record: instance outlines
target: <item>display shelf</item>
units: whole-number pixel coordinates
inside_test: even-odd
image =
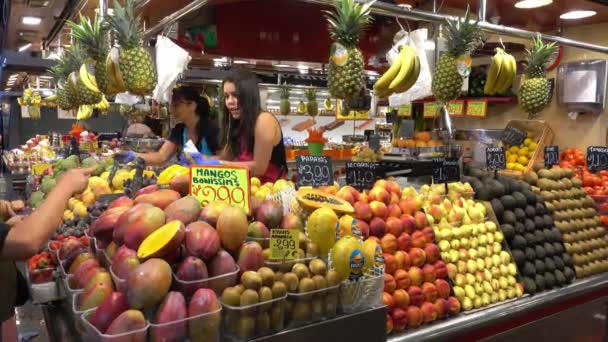
[[[608,274],[600,274],[595,276],[578,280],[565,287],[544,292],[514,301],[505,303],[467,315],[462,315],[413,330],[408,330],[398,335],[389,336],[388,342],[431,341],[445,341],[494,325],[508,322],[524,315],[531,314],[538,310],[545,309],[549,306],[576,299],[592,292],[601,291],[608,292]],[[589,299],[595,299],[600,296],[594,296]],[[580,304],[577,303],[568,307]]]
[[[506,96],[502,97],[496,96],[486,96],[484,97],[461,97],[454,100],[455,101],[486,101],[489,103],[506,103],[517,102],[517,96]],[[425,103],[437,101],[434,97],[428,97],[411,102],[413,103]]]

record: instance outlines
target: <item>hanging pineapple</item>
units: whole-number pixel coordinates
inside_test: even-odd
[[[132,94],[143,95],[150,93],[155,87],[157,80],[156,70],[149,52],[142,45],[142,33],[141,18],[135,15],[134,0],[127,0],[123,8],[117,0],[114,0],[114,15],[105,18],[115,33],[120,46],[117,60],[121,77],[127,90]]]
[[[307,112],[309,116],[314,117],[318,115],[318,105],[316,97],[317,93],[317,90],[313,88],[310,88],[305,90],[305,95],[307,99],[307,105],[306,103]]]
[[[102,94],[90,82],[87,78],[88,74],[87,72],[86,76],[81,72],[83,67],[86,68],[85,62],[87,57],[84,51],[80,46],[75,44],[70,49],[65,51],[65,58],[67,58],[67,62],[70,66],[71,71],[67,79],[68,85],[75,97],[75,103],[79,105],[93,105],[99,103],[102,98]]]
[[[372,19],[370,15],[370,7],[375,1],[362,5],[357,3],[353,0],[336,0],[334,11],[326,11],[326,16],[329,26],[330,35],[334,43],[332,44],[328,70],[328,86],[331,96],[340,99],[348,99],[358,94],[362,86],[362,76],[364,61],[361,51],[357,47],[359,40],[360,33],[371,23]]]
[[[288,84],[287,83],[283,83],[280,87],[280,114],[283,115],[289,115],[291,111],[291,106],[289,101],[290,93],[290,88]]]
[[[57,102],[58,107],[64,110],[71,110],[76,108],[78,106],[72,102],[73,96],[71,97],[66,88],[66,80],[67,76],[65,59],[59,59],[55,65],[48,70],[52,77],[54,81],[56,86],[56,90]]]
[[[523,82],[518,94],[518,99],[520,107],[528,114],[530,119],[533,118],[548,105],[550,96],[550,87],[549,82],[545,76],[546,72],[546,68],[550,60],[556,54],[558,47],[554,43],[544,44],[541,39],[538,37],[533,40],[533,45],[530,50],[526,49],[527,61],[526,79]]]
[[[463,78],[458,69],[458,59],[462,56],[475,50],[482,42],[483,35],[478,25],[478,21],[471,22],[469,9],[468,7],[463,21],[457,24],[450,20],[446,20],[446,24],[448,28],[448,50],[441,55],[432,78],[432,92],[437,100],[444,103],[459,97],[463,84]]]

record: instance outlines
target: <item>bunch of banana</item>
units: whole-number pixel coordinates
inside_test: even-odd
[[[79,74],[80,79],[87,89],[91,91],[96,93],[100,93],[94,74],[89,69],[90,66],[85,63],[83,63],[80,68],[78,76]]]
[[[324,109],[327,111],[333,110],[334,108],[334,106],[332,100],[330,98],[326,98],[323,103]]]
[[[112,48],[109,52],[106,61],[106,69],[108,81],[108,85],[106,95],[110,96],[119,93],[127,91],[120,69],[119,64],[119,50],[116,48]]]
[[[99,110],[101,115],[107,115],[108,112],[110,108],[110,104],[109,103],[104,95],[102,95],[102,100],[98,103],[92,106],[93,108]]]
[[[81,105],[78,107],[77,116],[77,120],[82,121],[80,120],[85,120],[90,119],[93,113],[93,105]]]
[[[484,88],[484,93],[487,95],[503,95],[510,89],[514,80],[517,70],[517,65],[514,57],[500,48],[496,48],[496,52],[492,59],[490,67],[487,74],[486,82]]]
[[[382,98],[386,97],[394,93],[403,93],[412,87],[418,79],[420,71],[420,61],[413,47],[407,45],[402,47],[398,56],[388,70],[378,79],[374,85],[375,94]]]

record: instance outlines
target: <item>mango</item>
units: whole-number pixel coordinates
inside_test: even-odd
[[[95,273],[92,277],[86,284],[84,287],[85,292],[96,284],[102,283],[106,285],[111,288],[113,288],[114,287],[111,274],[104,269],[100,269],[99,271]]]
[[[61,244],[58,253],[58,257],[63,263],[64,270],[69,268],[77,256],[86,250],[86,246],[85,246],[78,240],[68,239],[70,240],[64,240]]]
[[[131,272],[127,278],[127,295],[130,307],[138,309],[147,309],[152,307],[160,302],[168,292],[172,281],[172,271],[170,265],[164,260],[156,258],[152,258],[139,265]]]
[[[185,196],[189,194],[190,190],[190,177],[189,173],[185,173],[187,174],[179,175],[177,176],[172,179],[169,185],[170,189],[171,189],[179,193],[183,196]]]
[[[97,328],[100,332],[105,333],[105,332],[113,321],[123,312],[129,309],[126,295],[121,292],[112,292],[98,307],[89,320],[90,323]]]
[[[185,226],[192,222],[196,221],[199,217],[201,210],[201,206],[198,200],[191,196],[186,196],[170,204],[165,210],[166,219],[167,221],[176,220],[182,221]]]
[[[117,245],[113,240],[112,242],[110,242],[106,248],[105,252],[108,258],[111,260],[117,251],[118,247],[118,243]]]
[[[143,260],[151,258],[164,258],[169,256],[180,247],[185,235],[185,229],[183,223],[177,220],[173,220],[153,232],[143,240],[138,249],[137,256]]]
[[[247,236],[253,238],[258,239],[262,239],[269,238],[270,234],[269,230],[268,229],[265,225],[265,224],[259,221],[254,221],[249,224],[248,229]]]
[[[209,260],[216,255],[220,248],[220,239],[216,230],[206,222],[198,221],[190,224],[186,227],[185,242],[184,244],[186,249],[187,254],[199,257],[205,260]]]
[[[111,260],[113,265],[114,264],[118,263],[123,259],[129,257],[135,257],[137,256],[136,251],[127,247],[123,245],[118,248],[116,252],[113,256]]]
[[[129,214],[123,236],[124,244],[131,249],[137,250],[145,238],[165,224],[165,214],[160,208],[154,207],[150,207],[143,209],[134,211]]]
[[[304,232],[304,225],[300,217],[297,215],[293,213],[289,212],[283,216],[280,224],[280,228],[287,229],[297,229],[301,231],[302,232]]]
[[[199,288],[207,285],[206,282],[201,282],[199,281],[208,278],[208,270],[203,260],[193,256],[189,256],[182,261],[177,267],[175,274],[175,277],[181,281],[176,284],[180,291],[189,297]]]
[[[121,260],[111,265],[111,270],[117,278],[124,280],[127,279],[129,274],[136,268],[140,265],[139,259],[135,256],[131,256],[120,259]]]
[[[181,198],[181,195],[177,192],[173,190],[167,189],[162,189],[151,193],[140,195],[135,198],[135,203],[148,203],[160,208],[164,209],[172,203],[177,200]]]
[[[235,285],[237,281],[237,274],[221,277],[220,276],[238,270],[234,260],[230,254],[224,250],[220,250],[207,266],[210,278],[218,277],[218,279],[210,279],[207,285],[218,293],[222,291],[226,288]]]
[[[85,261],[90,259],[94,259],[94,257],[92,253],[88,252],[83,252],[85,253],[80,253],[73,261],[68,270],[68,274],[73,274],[80,265]]]
[[[223,247],[230,251],[237,251],[245,240],[248,228],[248,222],[247,217],[243,209],[232,206],[228,206],[219,215],[216,225],[216,229]]]
[[[185,318],[187,318],[187,310],[185,298],[180,292],[172,291],[166,295],[156,312],[154,324],[164,324],[161,326],[153,326],[151,329],[151,337],[153,342],[177,342],[185,340],[187,330]]]
[[[229,206],[229,204],[225,202],[221,201],[215,201],[208,204],[202,209],[200,217],[201,220],[206,222],[215,227],[220,214],[223,210]]]
[[[106,335],[117,335],[144,329],[146,325],[145,317],[141,311],[131,309],[123,312],[112,322],[106,331]],[[144,342],[146,339],[146,331],[144,330],[133,335],[125,336],[126,341],[133,342]],[[113,341],[118,339],[109,339]]]
[[[239,254],[237,263],[240,268],[240,272],[241,274],[247,271],[256,271],[264,266],[264,260],[262,248],[260,244],[256,242],[250,241],[244,243],[239,250]]]
[[[87,259],[80,264],[73,272],[73,279],[75,283],[72,285],[82,289],[86,284],[90,278],[90,276],[85,281],[84,277],[86,273],[88,273],[90,269],[100,268],[99,262],[95,259]],[[81,283],[81,278],[83,280]]]
[[[78,309],[82,311],[88,310],[94,308],[98,306],[108,297],[113,293],[113,289],[104,283],[97,283],[90,287],[85,291],[79,294],[78,299]]]
[[[112,234],[112,238],[114,242],[120,245],[124,243],[124,234],[128,226],[136,219],[140,219],[140,215],[136,216],[135,213],[140,213],[147,209],[154,208],[154,206],[150,204],[146,203],[141,203],[143,204],[138,204],[130,208],[121,215],[116,222]]]
[[[257,208],[255,214],[255,219],[263,223],[270,229],[281,228],[280,224],[283,217],[283,209],[281,204],[275,201],[269,200],[264,200]]]
[[[130,198],[126,196],[122,196],[114,200],[109,204],[107,209],[111,209],[117,207],[132,207],[135,205],[134,201]]]
[[[204,314],[214,312],[214,313],[191,319],[188,323],[189,336],[191,341],[214,341],[219,333],[221,318],[221,314],[219,310],[221,308],[220,303],[214,291],[210,289],[202,288],[196,291],[190,301],[188,308],[188,317],[195,317]]]
[[[158,186],[156,184],[152,184],[140,189],[136,192],[136,196],[147,194],[154,192],[158,190]]]
[[[91,224],[90,229],[94,236],[108,241],[112,240],[112,233],[120,216],[125,212],[131,208],[122,206],[106,210],[106,211]]]

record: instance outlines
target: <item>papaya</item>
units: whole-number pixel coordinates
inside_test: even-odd
[[[331,209],[337,213],[350,214],[354,213],[354,208],[349,202],[320,190],[312,189],[300,189],[297,193],[296,198],[299,203],[306,208],[314,210],[322,207]]]

